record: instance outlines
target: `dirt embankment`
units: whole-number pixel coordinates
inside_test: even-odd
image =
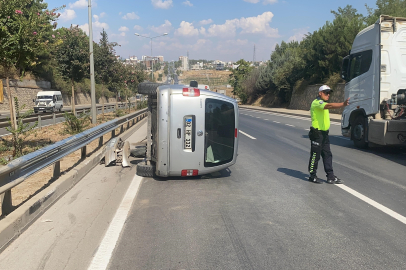
[[[232,91],[234,90],[230,87],[226,87],[229,85],[229,82],[231,71],[207,70],[191,70],[183,72],[179,78],[184,84],[188,84],[190,81],[195,80],[200,84],[209,85],[211,91],[217,91],[224,90],[227,96],[233,97]]]

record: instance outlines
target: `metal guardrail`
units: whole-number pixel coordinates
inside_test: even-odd
[[[35,173],[53,164],[54,164],[54,171],[53,175],[56,180],[60,175],[60,159],[80,149],[82,150],[81,155],[83,160],[86,156],[86,146],[94,140],[99,139],[99,146],[103,146],[103,135],[112,132],[112,137],[115,137],[115,130],[121,127],[122,131],[126,123],[128,127],[130,121],[137,122],[146,116],[147,109],[143,109],[132,114],[115,119],[58,142],[21,157],[12,161],[6,166],[0,169],[0,194],[2,194],[2,208],[3,214],[9,214],[12,210],[11,189],[19,184]]]

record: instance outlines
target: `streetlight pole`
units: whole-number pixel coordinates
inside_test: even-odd
[[[91,0],[88,0],[88,6],[89,26],[89,43],[90,63],[90,68],[91,88],[91,102],[92,120],[92,124],[96,124],[97,122],[96,100],[95,89],[94,67],[93,46],[93,38],[92,25],[91,4]]]
[[[169,34],[165,33],[161,35],[153,37],[144,36],[137,33],[134,34],[134,35],[146,38],[149,38],[150,39],[151,53],[151,59],[152,57],[151,66],[151,81],[153,81],[153,65],[154,59],[152,55],[152,39],[167,35]]]

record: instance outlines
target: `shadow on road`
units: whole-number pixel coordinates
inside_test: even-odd
[[[286,168],[278,168],[277,171],[280,172],[281,172],[287,175],[304,181],[308,181],[309,175],[310,174],[306,174],[300,171],[290,169]]]

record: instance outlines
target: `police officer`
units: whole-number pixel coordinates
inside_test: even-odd
[[[334,175],[332,164],[332,154],[330,150],[330,144],[328,135],[330,126],[329,109],[335,109],[348,106],[349,102],[349,98],[342,103],[327,103],[328,100],[332,91],[328,85],[324,85],[319,88],[318,97],[312,102],[310,112],[311,113],[312,127],[310,128],[309,137],[311,141],[311,151],[308,170],[310,174],[309,181],[320,184],[323,183],[316,175],[319,160],[321,155],[323,159],[324,169],[327,175],[327,183],[334,184],[341,184],[343,181]]]

